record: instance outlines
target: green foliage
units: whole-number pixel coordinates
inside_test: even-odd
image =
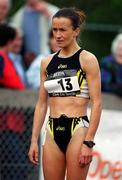
[[[84,31],[81,37],[82,42],[83,46],[83,48],[95,54],[99,60],[104,56],[105,56],[110,53],[111,42],[115,35],[115,33],[105,32],[89,31]]]
[[[10,15],[13,15],[14,13],[15,12],[23,5],[24,1],[25,0],[12,0],[12,8],[10,12]]]
[[[61,8],[64,7],[69,7],[70,4],[70,7],[76,7],[85,11],[88,17],[87,20],[89,22],[104,23],[121,24],[122,24],[122,17],[121,19],[122,13],[122,1],[118,0],[92,0],[92,2],[91,2],[88,0],[53,0],[48,0],[48,2],[49,2],[56,5]],[[12,7],[11,14],[12,14],[23,4],[25,0],[13,0],[12,2],[13,6]]]
[[[100,23],[111,24],[122,24],[122,20],[121,15],[122,17],[122,10],[121,12],[122,7],[122,3],[119,3],[122,1],[117,1],[113,0],[113,3],[109,1],[107,1],[104,3],[100,4],[100,6],[98,6],[98,7],[93,10],[95,11],[90,12],[89,17],[89,21],[92,22]]]
[[[87,23],[94,23],[101,24],[99,23],[106,24],[121,25],[122,23],[122,1],[120,0],[91,0],[93,1],[87,0],[49,0],[47,1],[61,8],[64,7],[76,7],[85,11],[87,16]],[[110,51],[111,41],[112,41],[114,37],[118,32],[107,32],[105,29],[103,32],[97,31],[91,31],[85,30],[82,35],[81,38],[82,44],[84,48],[94,53],[99,58],[100,58],[105,55],[107,55]],[[23,4],[25,0],[13,0],[13,7],[10,13],[11,15]]]

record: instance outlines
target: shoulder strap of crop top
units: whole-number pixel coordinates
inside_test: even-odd
[[[81,47],[77,52],[76,50],[76,53],[71,56],[73,56],[77,54],[79,55],[83,50]],[[60,50],[53,56],[58,56],[61,50]]]

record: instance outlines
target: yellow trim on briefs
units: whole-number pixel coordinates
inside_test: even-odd
[[[53,124],[53,120],[49,119],[48,125],[50,132],[50,133],[54,139],[54,131]],[[51,125],[50,123],[51,120]]]
[[[76,118],[73,118],[71,129],[71,134],[73,137],[74,132],[77,127],[77,125],[76,123],[75,125],[76,121],[75,122]]]
[[[72,137],[73,135],[74,129],[73,131],[74,123],[74,119],[73,119],[71,127],[71,133]]]
[[[51,133],[53,138],[54,138],[54,131],[53,124],[53,120],[52,122],[51,126],[52,125],[51,129],[52,129]]]

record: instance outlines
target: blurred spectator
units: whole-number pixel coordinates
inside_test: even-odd
[[[32,62],[32,63],[26,73],[27,75],[28,83],[30,88],[34,89],[38,89],[40,86],[40,68],[41,60],[47,55],[41,54]],[[49,36],[48,44],[50,48],[50,53],[54,53],[59,50],[59,48],[55,39],[53,35],[52,29],[49,33],[48,38]]]
[[[20,77],[18,73],[17,73],[13,63],[10,59],[8,55],[12,44],[14,39],[15,39],[16,35],[16,31],[15,29],[4,24],[1,24],[0,27],[0,87],[15,89],[21,90],[25,89],[25,86]]]
[[[49,32],[48,39],[48,43],[50,51],[49,54],[54,53],[60,50],[56,41],[53,35],[53,31],[51,29]]]
[[[111,47],[111,55],[108,56],[103,58],[101,61],[101,71],[102,77],[101,75],[102,81],[102,91],[107,92],[114,93],[119,96],[122,96],[122,33],[120,34],[118,34],[113,41]]]
[[[11,45],[10,49],[9,56],[13,63],[17,72],[19,75],[21,79],[25,85],[26,87],[27,85],[27,80],[25,72],[25,68],[23,63],[23,59],[21,58],[23,58],[21,54],[20,55],[21,48],[22,50],[23,38],[22,33],[21,31],[16,29],[16,36]]]
[[[10,0],[0,0],[0,24],[6,23],[7,21],[7,16],[9,12],[10,6]]]
[[[44,54],[49,53],[48,40],[48,33],[50,28],[50,24],[51,18],[58,10],[59,9],[55,6],[51,4],[41,0],[26,0],[26,4],[20,9],[19,9],[13,17],[11,23],[13,23],[19,28],[22,30],[24,37],[24,51],[25,63],[27,67],[29,66],[35,57],[41,53],[42,54]]]

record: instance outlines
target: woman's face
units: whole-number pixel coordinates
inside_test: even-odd
[[[120,64],[122,64],[122,41],[120,41],[117,47],[115,54],[116,61]]]
[[[55,17],[52,22],[52,26],[54,38],[55,38],[57,43],[60,48],[64,48],[69,46],[74,42],[76,41],[76,37],[78,36],[79,32],[79,28],[76,28],[74,31],[73,26],[71,20],[68,18],[62,17],[58,17],[60,18]]]
[[[20,32],[17,32],[16,35],[15,39],[12,41],[11,45],[11,49],[10,49],[13,53],[17,54],[20,53],[22,47],[23,39],[22,41],[22,36]]]
[[[53,37],[49,39],[49,45],[52,52],[55,53],[55,52],[60,50],[60,47],[58,47],[58,44],[55,38]]]
[[[9,5],[7,0],[0,0],[0,21],[4,21],[5,20],[9,10]]]
[[[29,6],[32,6],[39,2],[39,0],[26,0],[26,1]]]

